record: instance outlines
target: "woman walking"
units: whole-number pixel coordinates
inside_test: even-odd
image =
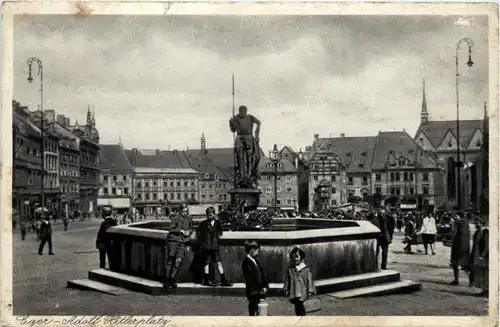
[[[472,251],[471,251],[470,280],[472,285],[481,289],[481,291],[474,296],[488,296],[489,290],[488,283],[489,285],[489,271],[488,273],[489,264],[488,260],[489,256],[489,230],[487,224],[487,218],[481,221],[477,218],[476,223],[477,230],[474,234]]]
[[[453,226],[452,242],[451,255],[451,265],[453,270],[453,274],[454,280],[449,284],[454,285],[459,285],[459,269],[460,267],[464,268],[468,270],[469,263],[470,247],[470,234],[469,221],[461,216],[460,214],[457,214]]]
[[[428,252],[428,247],[430,247],[432,255],[436,255],[435,248],[435,242],[437,231],[436,222],[434,218],[431,214],[428,214],[423,220],[421,232],[425,253],[427,256]]]

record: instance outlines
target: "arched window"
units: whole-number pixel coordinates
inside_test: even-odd
[[[451,156],[448,160],[447,167],[447,188],[448,200],[453,199],[455,198],[456,186],[456,168],[455,161]]]

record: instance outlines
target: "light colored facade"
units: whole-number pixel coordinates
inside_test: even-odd
[[[276,206],[279,210],[286,211],[293,211],[298,209],[299,192],[298,191],[298,171],[292,163],[287,159],[283,159],[278,163],[276,176],[274,170],[274,165],[268,157],[262,157],[259,165],[260,179],[258,183],[258,189],[262,192],[260,195],[260,202],[259,206],[262,208],[275,208],[275,177],[277,178],[276,183],[277,189]]]

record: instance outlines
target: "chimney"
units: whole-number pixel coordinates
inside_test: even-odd
[[[58,114],[57,117],[57,119],[56,119],[59,124],[64,126],[64,124],[65,116],[62,114]]]
[[[137,148],[133,148],[132,151],[132,152],[135,157],[138,153],[138,152]]]
[[[172,151],[173,155],[176,155],[177,154],[177,150],[175,149]]]
[[[314,140],[315,142],[319,141],[319,134],[314,134]]]
[[[156,156],[161,156],[161,150],[157,149],[156,150]]]
[[[70,126],[70,118],[68,117],[64,117],[64,124],[62,124],[66,127]]]
[[[340,136],[341,138],[345,138],[345,133],[341,133]]]

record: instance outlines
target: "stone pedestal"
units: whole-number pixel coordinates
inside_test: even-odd
[[[259,205],[259,200],[261,191],[255,188],[235,188],[228,192],[231,196],[233,200],[233,203],[237,204],[241,202],[241,201],[245,201],[244,212],[250,211],[252,210],[256,210]]]

